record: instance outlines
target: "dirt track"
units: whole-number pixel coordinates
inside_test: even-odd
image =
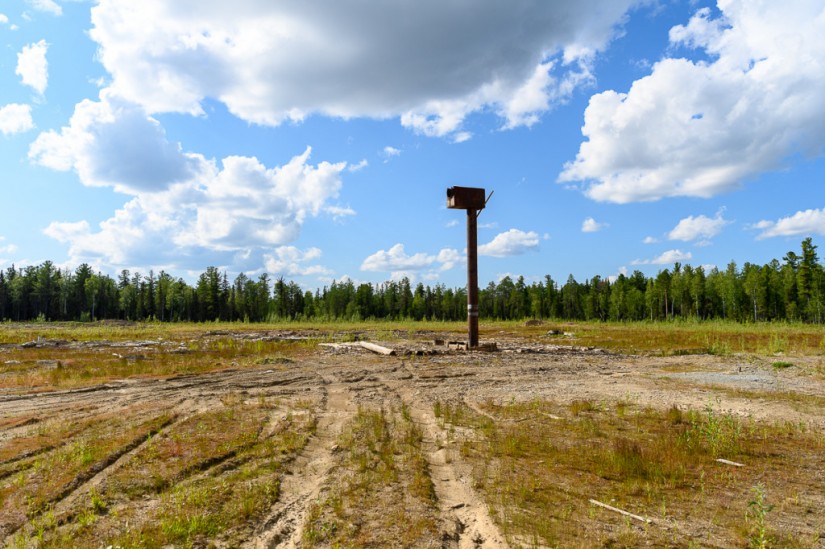
[[[81,419],[90,416],[133,414],[135,409],[169,412],[173,423],[220,406],[227,394],[238,394],[246,398],[311,399],[317,403],[317,431],[297,457],[288,463],[279,498],[265,518],[240,535],[247,547],[299,547],[308,509],[328,482],[335,458],[335,440],[360,406],[386,408],[405,404],[424,435],[424,445],[438,501],[440,536],[432,546],[473,547],[501,547],[506,545],[482,498],[475,492],[468,467],[459,459],[446,459],[441,441],[447,437],[432,411],[435,401],[463,403],[477,410],[480,403],[548,399],[563,403],[575,400],[624,401],[651,407],[701,408],[711,403],[719,409],[760,419],[785,419],[825,428],[825,414],[779,401],[746,398],[741,391],[778,392],[825,395],[825,382],[815,377],[774,370],[769,360],[740,357],[692,356],[659,358],[614,355],[595,349],[500,342],[497,352],[448,351],[418,342],[398,341],[391,345],[400,356],[381,356],[356,347],[319,348],[312,355],[290,363],[227,369],[210,373],[159,379],[130,379],[60,392],[0,394],[0,417],[6,423],[0,434],[0,445],[7,444],[47,418]],[[115,452],[100,467],[75,480],[51,502],[55,514],[70,513],[91,487],[100,485],[146,442],[136,439]],[[26,526],[25,517],[1,515],[0,531],[8,544]],[[4,460],[6,466],[31,456],[23,454]]]

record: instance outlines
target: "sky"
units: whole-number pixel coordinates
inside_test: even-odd
[[[644,0],[398,0],[393,2],[270,0],[1,0],[0,21],[0,269],[37,265],[47,260],[70,270],[85,262],[104,273],[164,271],[193,282],[209,265],[236,274],[282,276],[312,290],[340,280],[375,283],[407,277],[414,283],[460,287],[466,284],[466,212],[445,207],[448,186],[483,187],[490,200],[478,218],[479,284],[522,275],[530,283],[550,274],[557,282],[640,271],[650,276],[677,263],[724,269],[730,261],[763,264],[798,249],[803,238],[825,241],[825,4],[820,0]]]

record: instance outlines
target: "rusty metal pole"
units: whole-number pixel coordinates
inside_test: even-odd
[[[468,348],[477,348],[479,343],[479,336],[478,279],[477,248],[477,219],[478,211],[473,209],[467,209],[467,264],[468,282],[467,293],[468,303],[467,307],[468,325]]]
[[[485,190],[481,188],[475,188],[454,186],[447,189],[447,207],[451,209],[465,209],[467,213],[467,271],[468,275],[467,292],[468,342],[468,348],[479,348],[479,342],[478,323],[479,319],[478,296],[477,228],[477,218],[479,214],[486,206]]]

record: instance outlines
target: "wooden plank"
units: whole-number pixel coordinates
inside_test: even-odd
[[[744,467],[744,464],[739,463],[728,460],[721,458],[716,459],[717,462],[733,466],[740,467]]]
[[[359,342],[360,346],[373,352],[384,355],[391,356],[396,354],[395,350],[372,343],[363,341]]]
[[[645,518],[611,506],[598,501],[593,499],[588,500],[590,503],[604,508],[628,517],[647,523],[651,523],[653,521],[651,519]]]

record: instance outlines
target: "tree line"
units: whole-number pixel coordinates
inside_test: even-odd
[[[37,266],[0,270],[0,321],[88,321],[108,319],[172,321],[246,321],[363,319],[462,320],[466,318],[466,289],[418,283],[414,287],[408,278],[376,284],[339,281],[312,292],[303,290],[297,283],[264,273],[253,279],[242,273],[230,281],[217,267],[208,267],[193,286],[164,272],[143,274],[124,270],[115,278],[95,271],[86,263],[73,270],[56,268],[50,260]],[[579,283],[571,274],[563,285],[546,275],[543,280],[527,284],[523,277],[506,277],[479,290],[479,312],[482,319],[518,320],[527,318],[612,321],[690,319],[727,319],[737,321],[799,321],[822,324],[824,316],[825,271],[810,237],[801,242],[801,255],[791,250],[781,259],[762,265],[746,263],[740,268],[733,261],[723,270],[677,264],[649,278],[639,271],[609,279],[597,276]]]

